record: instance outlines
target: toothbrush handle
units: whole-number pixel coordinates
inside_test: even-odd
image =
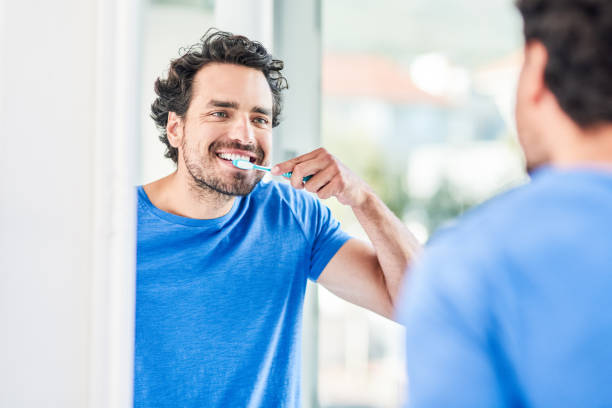
[[[287,178],[291,178],[292,174],[292,172],[288,172],[283,174],[283,176]],[[311,179],[312,177],[312,175],[310,175],[305,177],[304,176],[303,181],[304,183]]]

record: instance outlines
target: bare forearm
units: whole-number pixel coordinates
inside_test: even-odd
[[[367,197],[359,207],[352,207],[354,213],[368,236],[374,247],[379,264],[381,268],[391,301],[395,303],[404,275],[408,267],[420,250],[420,244],[409,230],[373,192],[367,192]]]
[[[369,309],[384,316],[392,317],[394,304],[404,275],[408,266],[420,248],[415,238],[402,223],[371,190],[368,185],[325,149],[321,148],[314,151],[279,164],[272,169],[274,176],[292,171],[291,183],[294,188],[303,189],[315,193],[322,199],[336,197],[339,202],[352,208],[357,218],[369,237],[373,247],[357,240],[349,240],[330,261],[318,279],[324,286],[344,299]],[[312,176],[307,182],[303,181],[305,176]]]

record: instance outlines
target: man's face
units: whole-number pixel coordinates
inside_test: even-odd
[[[247,195],[263,177],[263,172],[251,170],[241,170],[232,165],[232,159],[244,159],[260,165],[268,165],[270,156],[272,127],[272,93],[263,73],[255,69],[231,64],[210,63],[202,68],[196,75],[192,86],[192,97],[190,105],[182,123],[182,139],[179,149],[179,167],[182,160],[186,169],[197,185],[205,189],[210,189],[226,195]]]

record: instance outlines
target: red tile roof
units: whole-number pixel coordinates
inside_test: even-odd
[[[448,104],[443,98],[432,95],[418,88],[413,82],[407,69],[391,59],[380,56],[361,54],[325,54],[322,61],[322,91],[324,95],[352,98],[360,98],[377,99],[399,104],[404,103],[424,103],[440,105]]]

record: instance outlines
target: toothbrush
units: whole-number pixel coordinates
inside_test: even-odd
[[[251,170],[251,169],[270,172],[272,168],[257,165],[246,160],[238,159],[233,159],[232,164],[236,167],[245,170]],[[291,178],[293,172],[288,172],[281,175],[287,178]],[[307,182],[313,175],[310,175],[303,178],[303,182]]]

